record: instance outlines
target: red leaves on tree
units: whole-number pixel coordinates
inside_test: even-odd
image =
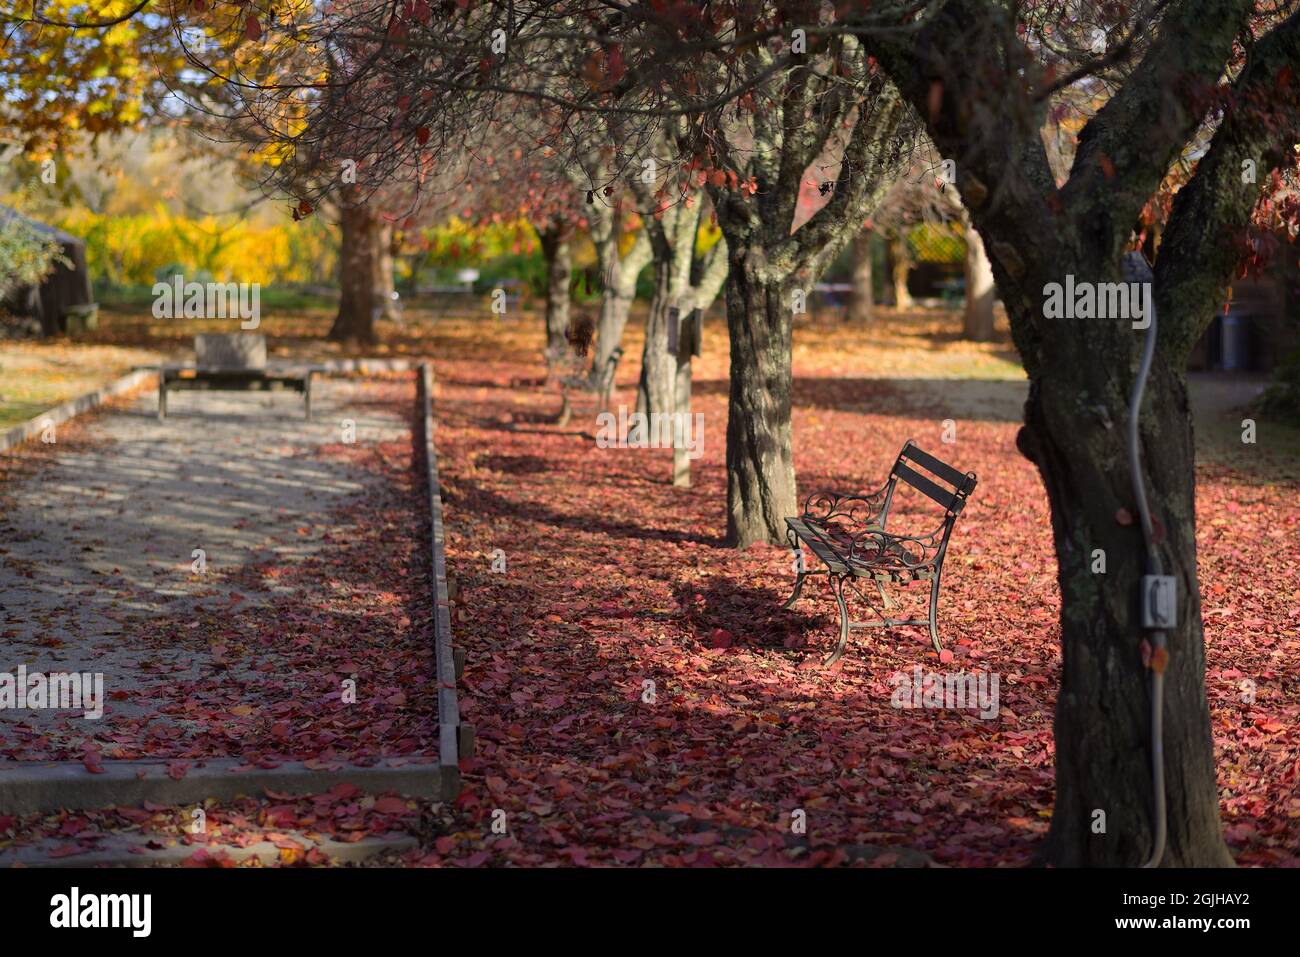
[[[605,72],[610,84],[615,84],[625,76],[627,68],[623,58],[621,47],[616,44],[609,48],[606,55]]]

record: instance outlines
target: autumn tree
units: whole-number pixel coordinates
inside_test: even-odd
[[[585,196],[587,221],[601,279],[601,306],[596,328],[591,368],[592,377],[598,376],[606,366],[615,349],[620,348],[636,290],[637,278],[653,256],[649,235],[641,225],[635,202],[630,201],[627,191],[616,187],[614,175],[608,169],[609,158],[602,140],[588,141],[588,147],[581,155],[581,164],[568,166],[568,174],[575,188]]]
[[[1158,844],[1153,819],[1151,674],[1160,674],[1164,689],[1163,769],[1168,797],[1167,838],[1159,862],[1171,867],[1230,864],[1220,831],[1210,724],[1204,686],[1204,644],[1196,567],[1194,458],[1185,369],[1188,353],[1224,299],[1261,186],[1242,172],[1248,162],[1265,171],[1293,165],[1298,113],[1293,70],[1300,57],[1300,13],[1265,13],[1246,0],[1190,0],[1141,7],[1133,15],[1103,4],[1081,20],[1053,19],[1051,46],[1034,41],[1045,32],[1032,7],[1019,20],[1005,7],[963,0],[929,4],[912,31],[872,35],[864,41],[924,120],[940,152],[957,163],[957,185],[989,255],[1031,387],[1018,447],[1040,470],[1051,506],[1062,599],[1063,676],[1056,717],[1057,797],[1044,859],[1059,865],[1134,865],[1149,858]],[[1151,500],[1155,545],[1162,567],[1177,579],[1178,621],[1163,650],[1143,656],[1135,624],[1134,598],[1146,565],[1125,440],[1129,395],[1143,350],[1143,334],[1123,318],[1058,319],[1044,312],[1045,289],[1070,277],[1094,283],[1123,281],[1122,264],[1145,206],[1175,160],[1200,138],[1204,147],[1191,178],[1177,193],[1154,264],[1154,305],[1160,331],[1141,421],[1142,472]],[[1056,185],[1040,133],[1053,94],[1102,68],[1120,73],[1103,105],[1082,129],[1068,180]],[[1091,827],[1097,808],[1112,822],[1104,836]],[[1106,557],[1106,574],[1095,573],[1098,554]]]
[[[707,145],[701,161],[731,178],[731,183],[706,180],[728,248],[729,268],[725,289],[731,350],[727,445],[728,491],[728,541],[741,547],[756,541],[782,542],[786,517],[797,512],[790,431],[792,311],[797,297],[806,298],[818,278],[850,239],[888,187],[906,144],[907,108],[891,83],[875,71],[860,43],[846,35],[797,55],[787,68],[755,88],[749,101],[740,97]],[[832,162],[838,155],[830,200],[809,220],[794,230],[794,216],[802,179],[814,164]],[[741,51],[738,58],[756,72],[766,73],[779,54],[761,44]],[[789,12],[786,24],[816,23],[818,5],[812,4]]]
[[[166,80],[179,74],[185,59],[169,18],[140,16],[147,3],[134,0],[110,0],[91,12],[74,0],[0,0],[0,130],[5,138],[29,152],[46,156],[77,138],[95,137],[137,127],[145,117],[159,118],[168,93]]]
[[[656,171],[676,157],[676,151],[667,137],[655,137],[628,182],[640,208],[652,253],[654,285],[647,321],[637,399],[637,412],[688,412],[685,403],[690,392],[689,361],[669,350],[669,321],[673,315],[679,324],[697,310],[702,314],[710,308],[721,291],[728,267],[726,239],[713,244],[704,255],[697,255],[700,227],[709,199],[704,190],[707,174],[686,169],[684,179],[675,185],[670,176],[658,177]]]
[[[728,457],[730,538],[741,543],[774,536],[793,503],[793,471],[788,462],[788,332],[779,294],[791,291],[789,260],[809,248],[803,243],[881,178],[854,176],[855,143],[869,157],[902,100],[920,117],[940,154],[956,163],[958,191],[987,252],[1031,386],[1019,447],[1040,469],[1051,507],[1062,601],[1063,682],[1057,712],[1057,802],[1043,860],[1062,865],[1115,864],[1215,865],[1230,862],[1219,830],[1195,556],[1195,478],[1185,371],[1187,354],[1224,300],[1228,282],[1243,259],[1248,226],[1272,171],[1292,169],[1299,114],[1293,68],[1300,50],[1300,16],[1291,4],[1258,7],[1248,0],[1189,0],[1140,5],[1036,3],[1013,9],[967,0],[848,8],[831,18],[821,6],[782,3],[769,20],[757,4],[726,4],[692,22],[699,60],[727,64],[718,83],[689,87],[702,73],[692,68],[677,87],[694,99],[703,167],[728,169],[754,193],[715,191],[714,201],[729,244],[728,311],[732,348]],[[806,22],[805,37],[844,37],[845,46],[815,48],[853,54],[859,42],[893,84],[876,75],[864,56],[871,123],[854,123],[829,211],[792,232],[783,205],[795,202],[797,178],[818,150],[797,134],[801,96],[824,78],[764,45]],[[1135,278],[1131,251],[1145,208],[1176,160],[1192,155],[1196,167],[1173,200],[1153,266],[1152,286],[1159,333],[1141,418],[1142,478],[1150,496],[1152,518],[1139,522],[1125,433],[1130,391],[1145,346],[1130,318],[1049,319],[1045,291],[1069,275],[1097,285]],[[1057,185],[1043,140],[1044,119],[1058,95],[1082,83],[1103,102],[1082,129],[1067,179]],[[1163,646],[1142,646],[1133,617],[1141,576],[1157,566],[1176,578],[1180,613]],[[752,96],[764,106],[747,119],[753,153],[737,156],[725,129]],[[1153,743],[1155,688],[1164,691],[1163,759]],[[728,13],[743,13],[750,32],[718,32]],[[1155,761],[1163,771],[1170,812],[1155,800]],[[1097,808],[1112,822],[1106,837],[1092,828]],[[662,46],[683,49],[681,32],[661,35]],[[1106,557],[1106,575],[1093,570],[1098,553]]]

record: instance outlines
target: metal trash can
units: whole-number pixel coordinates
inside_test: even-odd
[[[1220,366],[1225,371],[1239,371],[1248,368],[1249,360],[1249,317],[1242,314],[1230,312],[1221,317],[1220,330]]]

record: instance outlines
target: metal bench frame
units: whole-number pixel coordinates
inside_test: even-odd
[[[563,405],[556,418],[557,425],[567,425],[573,412],[573,404],[570,398],[571,391],[596,395],[597,403],[596,412],[602,412],[608,409],[612,394],[618,365],[623,354],[622,347],[617,347],[611,353],[598,373],[575,373],[559,378]],[[577,361],[582,364],[579,368],[585,368],[585,359],[578,357]]]
[[[911,626],[927,626],[936,652],[943,651],[938,632],[937,609],[943,563],[953,526],[977,483],[975,472],[963,473],[919,448],[911,438],[903,446],[884,485],[875,491],[863,493],[816,492],[809,496],[799,517],[786,518],[787,536],[796,561],[796,579],[792,593],[782,607],[789,609],[799,597],[805,578],[826,574],[840,614],[840,631],[837,646],[822,664],[829,667],[844,654],[850,631],[855,628]],[[887,532],[885,527],[897,482],[902,481],[944,508],[943,522],[932,531],[921,535],[904,535]],[[885,583],[900,584],[920,579],[931,582],[928,619],[896,619],[885,616],[856,586],[859,579],[874,582],[886,610],[895,606],[884,588]],[[881,621],[850,621],[845,596],[846,585],[880,616]],[[826,567],[819,571],[807,571],[803,549],[805,543]],[[932,479],[912,466],[919,466],[934,475]]]
[[[311,420],[311,391],[313,370],[307,369],[299,371],[270,369],[200,368],[193,366],[160,366],[159,370],[158,419],[165,419],[167,414],[167,391],[273,391],[292,390],[304,395],[305,419]]]
[[[316,370],[309,366],[291,366],[267,367],[265,359],[265,335],[237,334],[195,335],[196,364],[192,365],[163,365],[158,368],[158,419],[165,420],[167,413],[167,392],[172,391],[295,391],[303,394],[306,419],[311,420],[311,397],[312,377]],[[241,350],[233,349],[236,344],[245,348],[244,354],[236,354]],[[255,354],[250,358],[246,350],[251,348]]]

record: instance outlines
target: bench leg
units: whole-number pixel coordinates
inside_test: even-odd
[[[312,377],[309,372],[305,380],[304,389],[305,417],[308,422],[312,419],[311,399]]]
[[[936,570],[932,583],[930,600],[928,621],[931,640],[937,653],[942,653],[943,647],[939,638],[937,624],[937,606],[940,584],[940,571]]]
[[[804,580],[808,575],[803,558],[802,547],[796,536],[791,533],[787,533],[796,571],[796,579],[792,593],[780,608],[784,610],[789,609],[799,598]]]
[[[165,420],[167,412],[167,392],[165,382],[160,373],[158,396],[158,420]]]
[[[840,633],[836,647],[823,663],[824,668],[833,665],[845,653],[850,627],[847,607],[844,596],[844,577],[832,575],[831,580],[832,589],[837,602],[840,618]]]
[[[798,572],[792,593],[780,608],[783,610],[789,609],[799,598],[804,580],[807,576],[806,573]]]

